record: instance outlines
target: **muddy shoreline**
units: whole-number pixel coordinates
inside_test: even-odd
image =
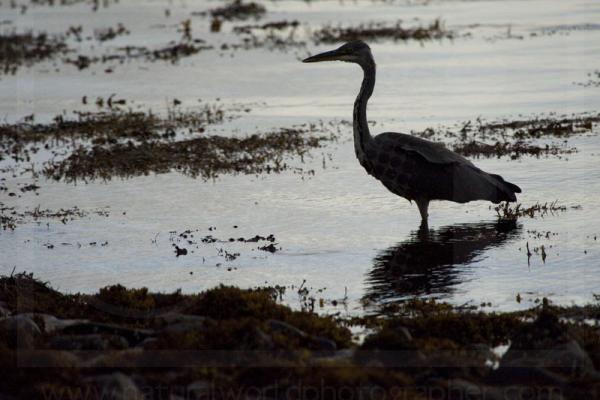
[[[50,393],[83,390],[95,395],[109,391],[113,398],[222,398],[227,389],[242,393],[255,389],[269,398],[286,398],[290,391],[303,387],[326,387],[333,393],[344,390],[363,392],[370,399],[374,392],[387,396],[400,393],[415,399],[427,397],[427,390],[436,390],[442,399],[485,394],[495,399],[511,390],[527,391],[535,399],[541,399],[548,389],[558,398],[590,398],[600,387],[600,336],[592,321],[600,322],[600,304],[557,308],[546,298],[537,306],[523,312],[505,313],[483,312],[476,307],[458,308],[442,303],[413,299],[386,311],[386,318],[366,317],[347,319],[293,310],[279,303],[279,291],[273,288],[246,290],[223,286],[197,294],[153,293],[144,288],[128,289],[119,285],[102,288],[94,295],[62,294],[27,273],[0,277],[0,369],[5,377],[0,384],[0,393],[5,396],[39,398]]]

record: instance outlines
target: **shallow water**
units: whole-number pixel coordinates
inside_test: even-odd
[[[285,300],[298,305],[296,290],[305,280],[312,296],[325,299],[324,312],[362,313],[378,303],[396,301],[414,294],[442,298],[457,304],[491,302],[490,310],[527,308],[543,296],[564,304],[588,302],[600,289],[599,212],[594,202],[600,193],[600,127],[595,125],[593,133],[568,139],[579,151],[563,158],[475,159],[483,170],[499,173],[524,189],[518,200],[526,205],[555,201],[569,209],[541,218],[523,218],[512,228],[495,226],[495,213],[485,201],[462,205],[437,201],[430,206],[430,233],[418,232],[419,217],[416,207],[390,193],[362,170],[354,157],[350,126],[341,124],[341,140],[311,154],[302,167],[315,170],[314,177],[285,172],[279,175],[229,176],[206,182],[174,173],[113,181],[70,184],[42,181],[38,196],[30,192],[17,199],[0,192],[2,203],[22,209],[78,207],[87,211],[108,207],[109,217],[93,215],[63,224],[58,221],[23,224],[14,231],[0,231],[0,273],[28,270],[63,291],[94,291],[105,285],[147,286],[153,290],[199,291],[222,283],[243,286],[281,285],[289,287]],[[440,124],[451,125],[481,117],[492,120],[553,113],[563,114],[600,111],[600,88],[579,86],[600,61],[599,5],[590,1],[541,1],[439,1],[424,5],[370,2],[265,2],[268,12],[260,23],[294,18],[315,27],[322,23],[342,21],[346,24],[419,18],[426,23],[440,16],[448,28],[462,33],[456,39],[437,42],[383,42],[371,44],[378,66],[378,82],[368,110],[373,132],[414,130]],[[133,61],[95,65],[81,71],[58,60],[20,69],[16,76],[0,76],[0,109],[6,121],[14,121],[34,112],[39,122],[65,110],[95,109],[80,103],[84,95],[91,99],[115,93],[141,109],[163,112],[175,97],[191,110],[201,100],[248,104],[252,112],[210,129],[209,133],[240,135],[307,122],[348,120],[361,77],[358,67],[343,64],[303,65],[298,58],[331,47],[308,44],[308,49],[294,48],[286,52],[263,49],[201,52],[177,63]],[[64,32],[69,25],[82,24],[86,33],[122,22],[132,33],[103,44],[93,50],[81,44],[82,51],[91,53],[128,44],[152,46],[180,38],[177,24],[192,12],[215,6],[214,2],[125,1],[91,13],[89,4],[60,7],[31,6],[23,16],[3,3],[0,9],[10,28]],[[210,34],[206,17],[191,17],[193,34],[215,44],[237,40],[225,22],[223,34]],[[279,252],[258,251],[259,243],[230,243],[227,239],[252,236],[274,234]],[[175,258],[176,233],[196,229],[188,255]],[[3,174],[9,191],[32,178]],[[209,234],[226,242],[203,243],[198,239]],[[228,261],[218,249],[241,255]],[[532,250],[544,244],[547,260]],[[112,75],[102,72],[108,66],[115,67]],[[528,261],[526,242],[534,253]]]

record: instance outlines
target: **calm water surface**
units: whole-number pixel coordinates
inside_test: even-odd
[[[430,206],[430,232],[418,232],[419,216],[415,205],[393,195],[363,171],[354,157],[350,125],[340,125],[340,141],[313,152],[302,167],[315,170],[314,177],[288,173],[260,176],[226,176],[207,182],[173,173],[122,180],[73,184],[42,181],[38,196],[30,192],[17,199],[0,193],[5,206],[57,209],[75,206],[85,210],[108,209],[109,217],[93,215],[64,224],[57,221],[19,225],[15,231],[0,231],[0,273],[28,270],[61,290],[92,292],[105,285],[118,283],[164,291],[180,288],[189,293],[225,283],[245,287],[272,285],[311,287],[311,294],[328,300],[320,311],[359,314],[375,305],[417,295],[444,299],[457,304],[491,302],[493,310],[529,307],[541,295],[563,304],[590,302],[594,293],[600,293],[600,212],[595,202],[600,194],[600,126],[591,133],[568,140],[579,152],[563,158],[479,159],[475,163],[485,170],[499,173],[524,189],[518,200],[526,205],[556,200],[568,210],[532,219],[520,219],[515,226],[496,225],[495,213],[485,201],[462,205],[438,202]],[[461,33],[456,39],[427,43],[384,42],[371,44],[378,66],[378,82],[368,110],[373,133],[386,130],[403,131],[456,123],[481,117],[492,120],[552,113],[600,112],[600,88],[575,85],[600,66],[600,5],[596,1],[433,1],[429,5],[373,2],[293,1],[265,2],[268,12],[261,22],[296,19],[313,27],[326,23],[354,24],[401,19],[410,25],[415,17],[426,23],[441,16],[447,28]],[[348,120],[362,74],[356,66],[338,63],[303,66],[298,59],[330,47],[308,43],[308,47],[273,52],[265,49],[232,52],[208,51],[180,60],[177,65],[131,61],[118,65],[109,76],[102,63],[81,71],[57,61],[20,69],[17,75],[0,77],[0,112],[6,121],[15,121],[33,112],[41,122],[63,111],[95,109],[80,103],[83,95],[92,99],[114,93],[143,110],[165,111],[175,97],[191,110],[200,100],[249,105],[252,111],[207,132],[225,135],[243,135],[296,124]],[[88,4],[65,7],[32,7],[23,15],[3,4],[0,8],[6,29],[31,29],[64,32],[69,25],[82,24],[85,32],[123,22],[132,34],[96,46],[153,45],[179,39],[178,23],[194,12],[216,6],[216,2],[123,1],[92,13]],[[215,45],[238,40],[227,23],[222,34],[210,36],[207,18],[192,17],[193,34]],[[258,250],[256,243],[229,243],[228,238],[251,237],[272,234],[281,250],[273,254]],[[173,246],[179,232],[193,230],[196,242],[187,256],[175,257]],[[2,175],[9,190],[32,179],[28,176]],[[525,246],[546,246],[546,262],[535,252],[528,261]],[[198,239],[209,234],[227,242],[203,243]],[[285,301],[298,305],[295,290],[289,289]],[[346,307],[331,305],[331,300],[347,297]],[[104,51],[83,43],[81,52]],[[221,250],[241,255],[228,261]]]

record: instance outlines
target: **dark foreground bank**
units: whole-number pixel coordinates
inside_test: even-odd
[[[149,293],[146,289],[127,289],[121,286],[105,287],[93,295],[63,295],[27,274],[0,277],[0,398],[111,399],[185,399],[214,398],[242,399],[255,398],[282,399],[294,398],[357,399],[589,399],[600,398],[600,304],[566,308],[554,307],[544,299],[537,308],[517,313],[486,313],[473,309],[457,309],[445,304],[416,300],[385,309],[387,316],[344,320],[303,311],[294,311],[278,302],[279,293],[273,289],[242,290],[230,287],[220,287],[194,295]],[[360,341],[350,332],[362,332]]]

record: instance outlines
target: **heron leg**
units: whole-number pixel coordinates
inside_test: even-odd
[[[419,209],[419,211],[421,215],[421,224],[426,226],[427,225],[428,217],[428,210],[429,200],[427,199],[417,199],[416,202]]]

